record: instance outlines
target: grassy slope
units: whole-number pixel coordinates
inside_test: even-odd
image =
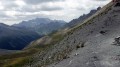
[[[58,42],[63,39],[64,35],[62,34],[61,36],[61,34],[57,32],[57,33],[52,34],[50,37],[52,38],[51,42],[43,45],[44,46],[36,45],[34,46],[29,48],[22,51],[17,52],[12,54],[0,56],[0,67],[20,67],[26,64],[26,63],[30,63],[31,60],[31,62],[33,61],[29,58],[32,58],[32,54],[33,55],[39,51],[39,52],[42,51],[43,51],[49,48]]]
[[[49,37],[52,38],[51,42],[47,44],[43,45],[45,46],[40,46],[38,45],[34,46],[34,49],[33,47],[22,51],[20,52],[14,53],[16,54],[6,55],[0,56],[0,67],[20,67],[26,64],[27,63],[31,63],[32,61],[32,55],[33,55],[38,52],[43,51],[47,49],[52,47],[52,46],[58,42],[59,42],[66,36],[70,35],[76,30],[84,27],[85,25],[90,24],[91,24],[92,20],[96,17],[100,15],[105,14],[108,10],[109,12],[110,8],[108,8],[112,6],[112,3],[109,4],[104,7],[94,15],[89,18],[83,22],[83,23],[64,33],[60,33],[60,32],[55,33]]]

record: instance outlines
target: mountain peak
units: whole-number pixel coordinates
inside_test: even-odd
[[[36,32],[41,35],[45,35],[51,33],[51,32],[59,29],[63,27],[66,23],[65,21],[59,20],[52,20],[48,18],[37,18],[30,20],[21,22],[21,23],[13,25],[14,26],[28,29]]]
[[[9,26],[3,23],[0,23],[0,27],[6,27]]]

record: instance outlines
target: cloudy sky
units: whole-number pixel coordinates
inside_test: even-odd
[[[69,21],[75,18],[77,18],[81,15],[85,13],[88,13],[91,9],[95,9],[99,6],[101,6],[101,7],[105,5],[106,4],[112,0],[0,0],[0,22],[11,25],[15,23],[18,23],[22,21],[23,20],[29,20],[37,17],[44,18],[56,19],[60,20],[64,20],[68,22]]]

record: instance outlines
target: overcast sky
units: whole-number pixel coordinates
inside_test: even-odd
[[[64,20],[68,22],[69,21],[75,18],[77,18],[81,15],[85,13],[88,13],[91,9],[95,9],[99,6],[101,6],[101,7],[105,5],[106,4],[112,0],[0,0],[0,22],[2,22],[6,24],[12,25],[12,24],[21,22],[23,20],[29,20],[37,17],[44,18],[56,19],[60,20]]]

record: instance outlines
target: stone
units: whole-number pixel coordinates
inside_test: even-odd
[[[116,38],[114,40],[114,45],[120,46],[120,36]]]

